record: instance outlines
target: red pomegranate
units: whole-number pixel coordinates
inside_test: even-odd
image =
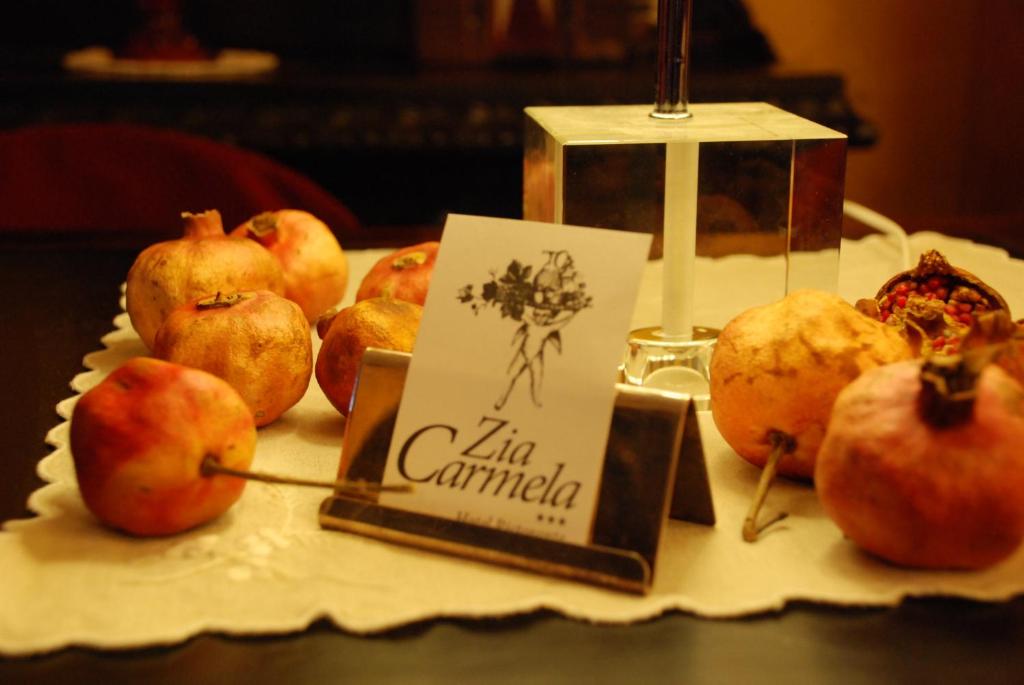
[[[420,244],[402,248],[380,259],[363,278],[355,298],[357,302],[371,298],[380,297],[396,299],[423,305],[427,294],[439,246],[438,241],[429,241]]]
[[[1013,553],[1024,537],[1024,390],[997,365],[988,363],[989,350],[894,364],[868,371],[840,393],[814,471],[817,493],[826,512],[852,541],[871,553],[896,564],[914,567],[972,569],[991,565]]]
[[[202,475],[201,464],[209,458],[228,468],[247,470],[254,456],[257,436],[252,414],[238,393],[226,381],[200,370],[145,357],[136,357],[124,363],[79,399],[73,411],[70,432],[71,451],[80,492],[88,509],[101,521],[114,528],[139,536],[168,535],[189,529],[219,516],[233,505],[241,495],[247,481],[231,477]]]
[[[346,291],[348,280],[348,267],[346,255],[330,228],[316,217],[308,212],[292,209],[283,209],[259,214],[232,231],[231,235],[252,239],[262,245],[276,257],[283,269],[285,288],[284,296],[300,305],[308,322],[313,322],[326,311],[340,302]]]

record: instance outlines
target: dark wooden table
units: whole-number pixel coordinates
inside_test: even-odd
[[[594,626],[546,614],[482,621],[456,620],[431,621],[368,637],[347,634],[322,621],[297,634],[244,638],[202,634],[178,646],[111,652],[74,648],[35,657],[0,659],[0,683],[65,682],[227,683],[434,682],[701,682],[922,683],[969,682],[1024,683],[1024,597],[1007,603],[991,604],[945,599],[917,599],[889,609],[843,609],[807,604],[791,606],[781,612],[737,620],[705,620],[677,612],[633,626]],[[70,393],[68,381],[81,370],[82,355],[97,348],[117,312],[118,289],[135,255],[135,249],[89,247],[0,241],[0,290],[7,297],[0,329],[0,418],[3,476],[0,480],[0,520],[28,516],[26,497],[42,483],[35,474],[36,463],[47,451],[43,436],[59,420],[52,407]]]

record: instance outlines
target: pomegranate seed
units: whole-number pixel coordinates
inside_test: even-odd
[[[973,322],[973,318],[971,314],[961,314],[958,318],[961,322],[967,325],[971,325]]]
[[[945,306],[944,309],[945,313],[955,317],[959,312],[957,305],[950,303]]]
[[[973,308],[973,304],[962,302],[957,305],[960,312],[965,312],[963,313],[971,312]]]
[[[896,299],[896,305],[902,308],[906,307],[907,301],[907,295],[899,295]]]
[[[888,303],[892,303],[897,297],[897,293],[891,292],[886,295],[886,299]]]
[[[880,320],[885,323],[892,313],[886,310],[882,310],[880,314]]]
[[[942,286],[944,282],[939,276],[934,276],[929,278],[927,282],[929,289],[934,290]]]
[[[934,300],[936,297],[935,293],[931,292],[927,292],[925,296],[926,300]]]
[[[920,283],[917,289],[918,291],[919,292],[923,294],[929,292],[930,289],[927,283]]]
[[[936,296],[942,300],[946,300],[949,294],[948,288],[944,287],[940,287],[935,290]]]
[[[919,284],[915,281],[911,280],[906,282],[907,286],[908,292],[913,292],[918,290]]]
[[[943,336],[939,336],[939,337],[933,340],[932,345],[934,349],[940,349],[946,345],[946,340]]]
[[[907,281],[898,283],[895,288],[895,292],[899,294],[904,294],[910,291],[910,287]]]

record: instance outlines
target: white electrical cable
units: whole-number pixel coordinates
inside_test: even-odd
[[[844,199],[843,210],[845,215],[867,226],[880,232],[893,239],[899,247],[903,270],[911,268],[909,243],[906,232],[901,226],[891,219],[854,201]]]

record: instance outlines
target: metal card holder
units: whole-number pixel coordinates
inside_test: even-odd
[[[643,594],[651,589],[661,534],[667,517],[713,526],[715,517],[695,409],[688,397],[622,384],[618,385],[590,544],[578,545],[382,506],[373,494],[357,495],[336,493],[322,502],[319,517],[321,526],[398,543]],[[348,417],[338,476],[375,484],[381,483],[410,358],[409,354],[369,348],[364,355],[353,405]]]

